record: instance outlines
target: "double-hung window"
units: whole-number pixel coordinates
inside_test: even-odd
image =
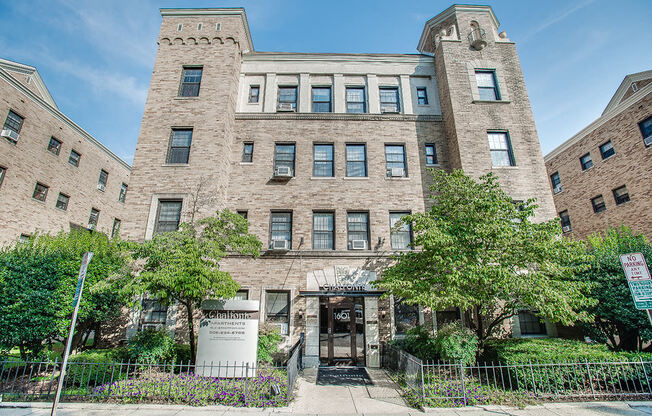
[[[565,232],[570,232],[572,229],[571,223],[568,211],[566,210],[565,210],[561,212],[560,211],[559,216],[561,220],[562,230],[565,234]]]
[[[427,91],[426,87],[417,87],[416,91],[417,93],[417,104],[420,105],[428,105],[428,100]]]
[[[259,101],[260,87],[257,85],[251,85],[250,88],[248,100],[248,103],[258,103]]]
[[[403,222],[401,218],[411,213],[408,212],[392,212],[390,215],[390,225],[391,247],[396,250],[405,250],[411,248],[412,240],[411,224]],[[401,223],[397,228],[397,225],[400,221]]]
[[[100,211],[96,208],[92,208],[91,211],[88,222],[89,228],[93,229],[98,226],[97,225],[99,220]]]
[[[494,70],[476,70],[475,73],[478,89],[480,100],[489,101],[495,101],[500,100],[500,93],[498,87]]]
[[[407,177],[407,168],[405,150],[405,145],[385,145],[386,167],[386,177]]]
[[[271,232],[270,238],[272,246],[275,241],[285,241],[287,245],[285,247],[292,248],[292,212],[271,212]]]
[[[366,113],[365,87],[346,87],[346,109],[347,113]]]
[[[281,331],[281,335],[289,335],[290,307],[290,293],[287,291],[266,291],[265,304],[265,321],[275,324],[280,326]]]
[[[140,329],[142,330],[147,328],[163,326],[166,324],[168,306],[160,303],[156,300],[150,299],[143,299],[140,321]]]
[[[606,205],[604,199],[602,195],[597,196],[591,199],[591,200],[594,213],[598,213],[606,210]]]
[[[419,315],[419,305],[410,305],[398,298],[394,298],[394,316],[395,336],[400,337],[404,337],[408,331],[418,326],[420,322]]]
[[[290,87],[279,87],[278,94],[278,104],[277,111],[296,111],[297,103],[297,86],[292,86]]]
[[[74,150],[75,149],[71,150],[68,161],[70,164],[76,167],[80,167],[79,166],[81,156],[81,154],[76,151]]]
[[[313,250],[334,250],[334,216],[333,212],[315,212],[313,215]]]
[[[562,187],[559,173],[555,171],[550,177],[553,190],[553,194],[557,194],[562,191]]]
[[[492,167],[500,167],[515,166],[515,163],[510,140],[506,132],[488,132],[488,137],[492,163]]]
[[[518,315],[519,320],[519,324],[521,335],[546,335],[547,333],[545,325],[540,318],[530,311],[520,311]]]
[[[105,191],[108,179],[108,174],[105,170],[101,170],[99,175],[97,189],[101,191]]]
[[[121,220],[117,218],[114,218],[114,220],[111,235],[112,238],[116,236],[118,233],[120,228],[121,222]]]
[[[313,151],[314,164],[313,169],[313,176],[318,177],[334,177],[334,149],[333,144],[315,144]]]
[[[347,230],[348,248],[349,250],[356,249],[368,249],[370,236],[369,233],[369,212],[349,212],[347,215]]]
[[[367,177],[366,149],[366,144],[346,144],[346,177]]]
[[[199,95],[199,92],[202,75],[202,67],[183,67],[183,73],[182,80],[179,92],[179,96],[184,97],[195,97]]]
[[[288,167],[290,170],[291,176],[294,176],[295,168],[295,144],[275,144],[275,154],[274,165],[275,173],[279,167]]]
[[[49,188],[49,187],[45,185],[38,182],[37,181],[33,194],[33,198],[38,201],[45,202]]]
[[[192,139],[193,129],[172,129],[172,133],[167,158],[167,164],[187,164],[189,161],[189,156]]]
[[[1,187],[4,180],[6,173],[6,168],[1,166],[0,167],[0,185]]]
[[[59,155],[61,148],[62,142],[57,139],[51,136],[48,146],[47,150],[56,155]]]
[[[59,209],[66,211],[68,206],[69,200],[69,196],[62,193],[59,193],[55,206]]]
[[[253,157],[254,143],[252,142],[246,142],[243,144],[243,148],[241,162],[246,163],[252,163],[253,161]]]
[[[638,123],[639,124],[639,128],[643,137],[645,146],[647,147],[652,146],[652,116]]]
[[[630,201],[630,197],[628,193],[628,191],[625,185],[622,186],[618,188],[617,188],[612,191],[613,193],[616,205],[620,205],[626,202]]]
[[[9,111],[2,130],[10,130],[17,134],[19,134],[22,127],[23,122],[24,118],[21,116],[10,110]]]
[[[126,199],[126,194],[128,189],[128,185],[124,183],[121,184],[121,186],[118,201],[124,203]]]
[[[590,153],[587,153],[581,157],[580,158],[581,167],[583,171],[587,170],[592,167],[593,167],[593,162]]]
[[[381,87],[379,91],[380,93],[380,107],[381,113],[400,113],[400,108],[399,91],[397,87]]]
[[[324,113],[331,112],[331,87],[312,87],[312,102],[313,106],[312,111],[316,113]]]
[[[435,144],[425,144],[425,150],[426,166],[433,166],[438,164],[438,162]]]
[[[155,226],[155,233],[159,233],[172,232],[177,230],[181,219],[182,200],[159,200],[159,205],[157,218]]]
[[[601,145],[599,149],[600,149],[602,159],[604,160],[614,155],[615,154],[615,150],[611,141],[612,140],[610,140],[605,143]]]

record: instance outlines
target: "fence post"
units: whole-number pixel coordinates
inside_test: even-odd
[[[460,376],[461,386],[463,394],[464,405],[466,406],[467,404],[467,398],[465,386],[464,377],[464,365],[462,361],[460,359],[459,365],[460,363]]]
[[[591,373],[589,364],[588,359],[585,358],[585,363],[590,384],[593,398],[595,401],[596,397],[595,392],[593,386]]]
[[[640,362],[643,369],[646,380],[647,386],[648,384],[648,389],[651,395],[652,395],[652,386],[650,386],[650,382],[648,376],[645,366],[644,361],[643,363],[642,357],[639,357]]]
[[[244,404],[246,408],[247,406],[247,398],[248,390],[247,392],[248,382],[249,364],[247,361],[246,366],[245,378],[244,389]]]
[[[536,383],[535,381],[533,369],[532,362],[533,361],[529,360],[529,365],[530,367],[532,380],[534,393],[536,397],[538,395]]]
[[[422,402],[425,406],[426,402],[425,384],[424,375],[425,369],[423,361],[420,361],[421,377],[422,397]]]

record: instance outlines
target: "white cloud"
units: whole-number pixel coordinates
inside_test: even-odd
[[[560,11],[554,15],[550,16],[539,25],[535,29],[528,33],[519,40],[519,43],[523,44],[532,37],[539,33],[543,31],[554,24],[561,21],[573,13],[589,5],[596,0],[585,0],[565,9]]]

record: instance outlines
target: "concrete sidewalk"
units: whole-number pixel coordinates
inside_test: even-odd
[[[358,415],[363,414],[369,416],[383,415],[402,416],[422,416],[426,415],[459,416],[556,416],[564,415],[591,416],[639,416],[652,415],[652,402],[592,402],[590,403],[551,403],[538,406],[529,406],[523,410],[501,406],[485,406],[458,408],[434,409],[425,413],[414,409],[397,413],[389,412],[377,413],[373,412],[365,413],[352,413]],[[195,416],[291,416],[303,416],[308,414],[295,412],[290,408],[268,409],[253,409],[231,408],[220,406],[195,407],[167,405],[118,405],[85,403],[77,404],[63,403],[56,415],[63,416],[178,416],[184,415]],[[45,416],[50,414],[51,403],[0,403],[0,416]],[[320,412],[312,415],[318,416],[341,415],[347,414],[345,409],[333,409],[333,413]],[[324,397],[324,402],[330,398]]]

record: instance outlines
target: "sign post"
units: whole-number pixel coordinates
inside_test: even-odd
[[[93,257],[94,252],[86,252],[83,257],[78,277],[78,281],[73,301],[73,312],[70,329],[65,350],[64,351],[60,374],[56,391],[55,398],[51,412],[51,416],[54,416],[59,402],[65,376],[66,368],[69,355],[75,326],[77,317],[88,265]]]
[[[620,255],[620,259],[636,308],[640,310],[645,310],[652,325],[652,277],[650,273],[644,257],[641,253],[629,253]]]

